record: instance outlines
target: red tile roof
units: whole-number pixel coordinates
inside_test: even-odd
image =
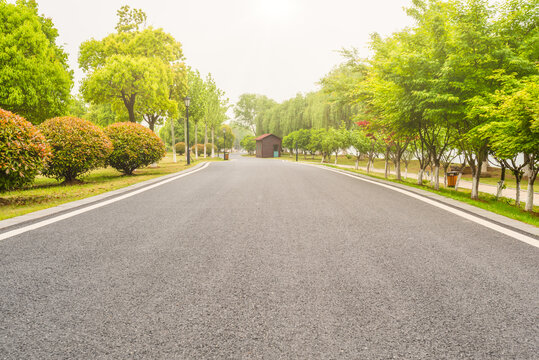
[[[274,134],[266,133],[268,134],[264,134],[259,136],[254,139],[256,140],[261,140],[269,136],[273,135]]]

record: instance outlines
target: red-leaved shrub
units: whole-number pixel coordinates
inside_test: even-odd
[[[43,134],[52,148],[52,157],[47,163],[43,171],[44,175],[68,182],[71,182],[81,175],[91,170],[104,166],[106,161],[112,150],[112,144],[101,128],[86,120],[68,116],[50,119],[46,121],[39,126]]]
[[[165,156],[165,145],[157,135],[151,130],[137,123],[125,122],[111,124],[105,128],[105,132],[113,143],[114,149],[107,162],[111,166],[120,171],[126,174],[131,175],[135,169],[146,166],[158,161]]]
[[[51,154],[51,150],[44,137],[35,126],[23,118],[6,110],[0,109],[0,191],[8,190],[21,187],[32,182],[37,174],[43,167]]]

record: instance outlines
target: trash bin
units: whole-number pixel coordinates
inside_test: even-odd
[[[447,175],[447,186],[450,187],[455,187],[458,176],[458,172],[448,172]]]
[[[229,160],[229,153],[224,153],[224,160]]]

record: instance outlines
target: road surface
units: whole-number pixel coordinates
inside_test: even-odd
[[[536,359],[539,348],[539,249],[418,200],[387,189],[315,167],[268,159],[238,158],[228,162],[212,163],[205,169],[125,199],[0,241],[0,359],[149,359],[276,359]]]

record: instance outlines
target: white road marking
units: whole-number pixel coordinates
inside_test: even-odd
[[[210,163],[208,162],[198,169],[173,177],[132,192],[102,202],[57,216],[17,229],[0,234],[0,241],[7,239],[20,234],[46,226],[57,222],[107,205],[130,197],[162,185],[186,176],[191,175],[206,168]]]
[[[509,229],[468,213],[464,211],[456,209],[452,207],[433,200],[423,196],[400,188],[349,174],[323,166],[307,164],[302,164],[305,165],[312,166],[343,175],[359,180],[384,187],[392,190],[401,193],[419,200],[442,209],[461,217],[479,224],[513,238],[528,244],[539,248],[539,241],[531,237]]]

